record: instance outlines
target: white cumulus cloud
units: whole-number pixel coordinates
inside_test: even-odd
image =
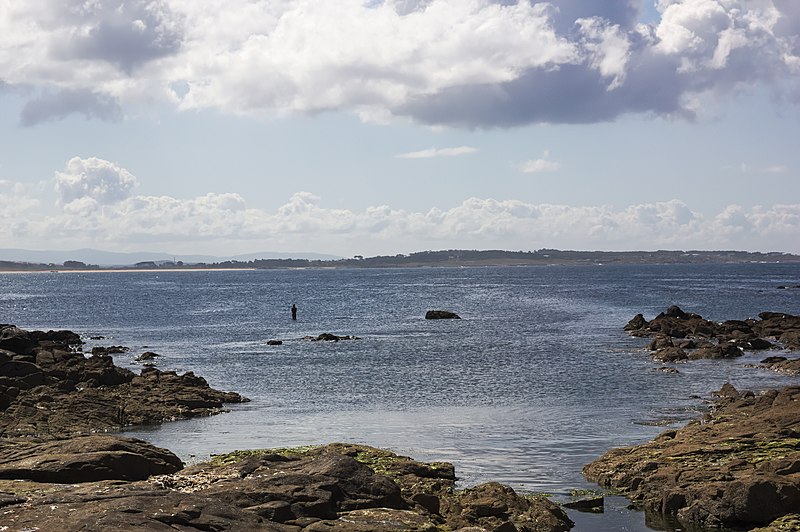
[[[731,204],[712,215],[703,215],[680,200],[637,204],[619,208],[603,205],[574,206],[474,197],[449,207],[432,207],[426,211],[411,211],[380,204],[360,210],[327,207],[323,199],[309,192],[297,192],[275,209],[255,208],[237,193],[211,193],[186,199],[163,196],[131,195],[122,169],[106,161],[76,158],[71,166],[76,177],[78,168],[104,167],[100,173],[117,177],[92,181],[82,178],[71,184],[58,212],[43,214],[40,203],[27,195],[12,197],[13,183],[0,184],[0,232],[9,246],[53,248],[94,246],[117,250],[139,248],[193,252],[215,252],[230,248],[328,252],[342,255],[392,253],[430,249],[537,249],[542,247],[581,249],[700,249],[717,248],[800,252],[800,204],[745,207]]]
[[[94,157],[83,159],[79,157],[74,157],[67,162],[65,170],[55,174],[55,187],[61,203],[68,204],[77,201],[82,201],[85,206],[87,200],[100,204],[108,204],[120,201],[128,197],[132,188],[138,184],[137,178],[125,169],[111,162]]]
[[[20,121],[30,126],[76,113],[102,120],[119,120],[129,107],[171,105],[184,109],[216,109],[228,113],[314,113],[339,109],[373,119],[409,118],[422,123],[466,127],[511,126],[538,122],[583,123],[612,120],[626,113],[692,117],[697,95],[723,96],[741,89],[766,87],[792,96],[800,86],[800,11],[792,0],[661,0],[658,4],[661,19],[649,24],[636,23],[640,6],[631,0],[573,0],[565,2],[478,0],[395,0],[320,2],[309,0],[141,0],[97,2],[46,0],[0,0],[0,70],[3,84],[30,95]]]

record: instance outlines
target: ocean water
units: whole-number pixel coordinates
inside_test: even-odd
[[[301,445],[341,441],[376,445],[419,459],[454,462],[462,487],[494,479],[521,490],[546,492],[565,499],[571,490],[597,488],[582,477],[580,468],[610,448],[644,442],[670,426],[679,426],[706,409],[709,393],[728,381],[741,389],[760,389],[798,383],[798,379],[744,366],[762,359],[765,353],[751,353],[732,361],[699,361],[678,365],[679,374],[659,373],[644,349],[647,340],[628,337],[621,328],[639,311],[649,319],[672,304],[715,320],[748,318],[766,310],[800,314],[800,289],[777,289],[779,285],[800,285],[800,264],[717,265],[355,269],[0,274],[0,321],[38,329],[70,329],[87,336],[102,335],[107,338],[86,345],[127,345],[132,351],[114,357],[117,364],[137,369],[134,357],[147,349],[159,353],[158,368],[201,374],[216,388],[240,392],[253,400],[218,416],[130,430],[130,434],[168,448],[189,462],[236,449]],[[612,496],[603,516],[570,513],[579,530],[649,530],[642,513],[625,510],[626,500]],[[359,340],[324,343],[302,339],[325,332],[359,336]],[[430,321],[423,319],[427,309],[455,310],[464,319]],[[293,323],[289,309],[296,302],[299,319]],[[269,339],[284,340],[281,346],[266,345]]]

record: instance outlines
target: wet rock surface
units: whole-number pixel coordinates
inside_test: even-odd
[[[789,387],[757,394],[738,391],[727,383],[716,395],[716,407],[706,418],[692,423],[679,430],[668,430],[650,442],[639,446],[612,450],[584,468],[584,475],[604,486],[620,491],[647,512],[676,519],[685,527],[740,527],[745,529],[768,524],[774,520],[796,512],[800,506],[800,387]]]
[[[444,463],[424,463],[371,447],[344,444],[308,448],[235,452],[172,474],[153,476],[146,480],[131,482],[107,481],[89,482],[56,489],[50,484],[0,481],[0,490],[8,502],[3,509],[5,525],[12,531],[36,526],[40,530],[257,530],[290,532],[309,531],[366,531],[515,530],[523,532],[567,531],[573,525],[559,507],[542,497],[523,497],[508,487],[491,482],[462,491],[454,491],[455,475],[452,465]]]
[[[746,351],[752,351],[782,348],[791,351],[800,351],[800,316],[774,312],[761,312],[758,319],[728,320],[720,323],[706,319],[699,315],[686,312],[674,305],[648,322],[641,313],[637,315],[623,328],[632,336],[653,338],[649,346],[655,361],[674,362],[704,358],[713,359],[724,359],[740,357]]]

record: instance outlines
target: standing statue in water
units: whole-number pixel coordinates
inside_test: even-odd
[[[297,318],[297,308],[295,304],[292,304],[291,310],[292,320],[296,320]]]

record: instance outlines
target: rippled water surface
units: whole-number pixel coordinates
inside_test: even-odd
[[[682,423],[698,414],[710,392],[728,381],[740,388],[774,387],[798,380],[743,366],[764,357],[756,352],[734,361],[699,361],[678,366],[680,374],[662,374],[642,349],[646,341],[625,336],[621,327],[639,311],[649,320],[672,303],[711,319],[743,319],[771,309],[800,315],[800,289],[777,290],[777,286],[800,283],[800,266],[779,265],[621,266],[352,270],[315,270],[0,274],[0,320],[26,328],[71,329],[85,335],[104,335],[108,339],[94,343],[130,345],[132,352],[114,357],[119,365],[134,364],[133,357],[147,349],[161,353],[159,368],[196,372],[217,388],[237,391],[253,399],[223,415],[131,431],[136,435],[172,450],[188,461],[235,449],[347,441],[386,447],[419,459],[453,461],[464,485],[495,479],[517,488],[566,495],[573,489],[593,488],[581,476],[581,467],[613,446],[629,445],[653,438],[667,422]],[[642,514],[624,511],[625,502],[612,497],[605,517],[576,515],[577,530],[647,530]],[[360,336],[361,340],[326,343],[302,340],[323,332]],[[425,321],[426,309],[455,310],[463,320]],[[295,302],[299,308],[298,322],[291,322],[289,308]],[[267,346],[269,339],[282,339],[283,346]]]

